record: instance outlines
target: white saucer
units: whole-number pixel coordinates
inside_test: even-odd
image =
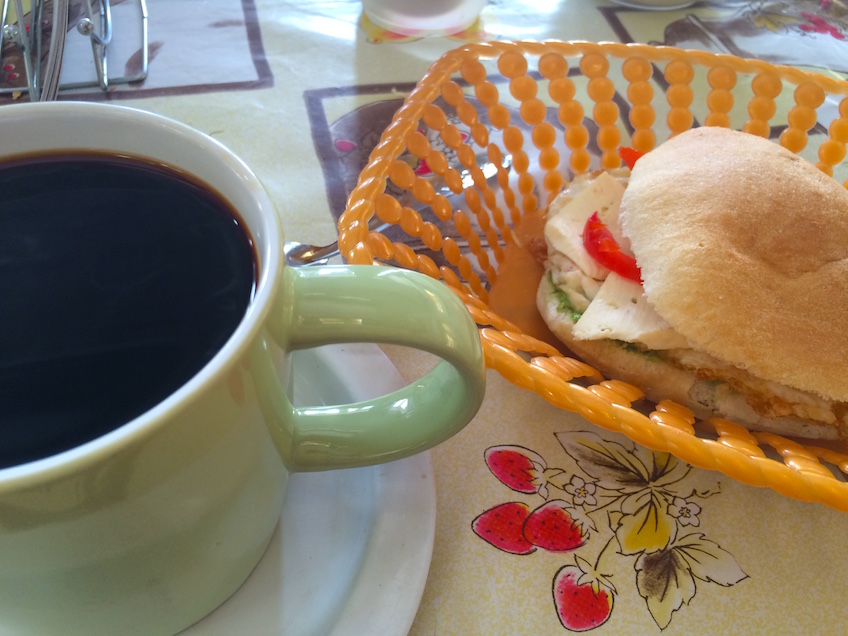
[[[282,517],[266,554],[243,586],[224,605],[181,634],[195,636],[246,634],[253,636],[378,635],[407,635],[420,602],[429,569],[435,530],[435,488],[429,452],[408,459],[376,467],[292,475]],[[387,357],[375,345],[345,344],[295,353],[294,401],[301,405],[341,404],[366,399],[400,388],[404,383]]]

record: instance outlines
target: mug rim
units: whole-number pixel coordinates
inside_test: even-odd
[[[279,285],[284,264],[281,247],[283,240],[282,228],[274,205],[258,177],[246,163],[225,145],[199,130],[169,117],[127,106],[76,101],[13,104],[0,108],[0,127],[16,126],[25,121],[44,123],[73,118],[128,130],[143,128],[161,140],[172,139],[171,151],[142,152],[116,148],[121,142],[88,141],[83,134],[70,134],[74,139],[59,143],[38,139],[33,150],[10,150],[0,144],[0,163],[15,156],[49,154],[83,150],[111,153],[139,159],[149,159],[190,175],[228,202],[239,214],[251,238],[257,263],[255,289],[244,315],[228,339],[199,371],[163,400],[143,413],[102,435],[64,451],[28,462],[0,468],[0,491],[18,488],[25,482],[47,481],[86,467],[120,450],[142,436],[150,434],[167,423],[173,413],[185,407],[209,386],[220,381],[258,333],[271,309],[274,289]],[[248,194],[255,209],[255,219],[248,219],[227,194],[191,169],[161,157],[179,154],[174,148],[183,143],[182,151],[189,148],[202,152],[205,159],[232,173],[234,177],[227,187],[237,188]]]

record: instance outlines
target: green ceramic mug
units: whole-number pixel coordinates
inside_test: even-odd
[[[476,327],[458,298],[446,286],[414,272],[374,266],[286,268],[282,252],[283,236],[273,205],[252,171],[222,145],[195,130],[165,118],[123,107],[68,102],[6,106],[0,109],[0,163],[20,155],[82,150],[140,157],[177,168],[212,186],[237,212],[253,241],[256,263],[255,289],[243,317],[212,359],[170,395],[139,416],[98,437],[56,454],[0,469],[0,633],[167,634],[181,630],[212,611],[242,584],[262,555],[278,522],[289,472],[369,465],[399,459],[432,447],[459,431],[474,415],[484,396],[484,365]],[[363,403],[332,407],[294,408],[288,398],[287,353],[299,348],[353,341],[397,343],[429,351],[443,360],[419,381],[392,394]],[[55,307],[55,320],[62,320],[62,306]],[[0,403],[0,437],[5,417]]]

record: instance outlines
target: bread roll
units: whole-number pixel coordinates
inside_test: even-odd
[[[572,314],[557,309],[561,299],[549,276],[544,276],[538,290],[537,307],[553,333],[580,357],[606,375],[639,386],[650,400],[671,399],[693,410],[697,417],[724,416],[752,429],[805,438],[848,438],[848,191],[804,159],[769,141],[749,134],[713,127],[690,130],[669,140],[637,161],[621,201],[620,227],[641,270],[645,299],[661,318],[689,343],[690,348],[654,351],[616,340],[576,340]],[[549,254],[547,268],[560,271],[563,254]]]
[[[642,272],[646,299],[671,326],[689,340],[692,346],[762,378],[841,401],[848,401],[848,190],[811,164],[773,142],[741,132],[711,127],[690,130],[663,144],[637,161],[621,205],[621,225]]]

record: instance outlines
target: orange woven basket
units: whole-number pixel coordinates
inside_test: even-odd
[[[545,208],[576,174],[620,166],[619,146],[631,146],[643,152],[694,125],[726,126],[769,138],[815,163],[823,172],[845,182],[843,165],[848,140],[848,81],[756,60],[664,47],[589,42],[499,42],[467,45],[446,54],[430,68],[396,114],[371,154],[339,222],[340,250],[350,263],[388,262],[443,279],[463,300],[479,327],[487,365],[521,388],[531,390],[562,409],[575,412],[602,428],[618,432],[655,451],[668,452],[695,466],[719,471],[743,483],[769,488],[795,499],[819,502],[848,512],[848,454],[765,433],[750,432],[730,421],[717,419],[698,422],[688,409],[667,400],[650,406],[647,410],[630,406],[644,394],[638,387],[602,378],[595,369],[525,332],[489,307],[489,291],[496,282],[515,228],[527,216]],[[464,209],[455,209],[444,195],[446,190],[433,188],[434,175],[454,193],[463,194]],[[481,158],[497,168],[496,184],[481,169]],[[401,229],[374,231],[372,217]],[[430,253],[421,253],[409,244],[413,238]]]

